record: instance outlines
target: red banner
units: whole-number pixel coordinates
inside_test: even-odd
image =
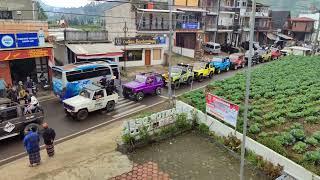
[[[14,60],[17,59],[25,59],[30,58],[45,57],[52,56],[52,49],[50,48],[39,48],[37,49],[30,49],[18,50],[0,51],[0,61]]]
[[[207,113],[211,114],[220,119],[235,127],[237,123],[237,118],[239,110],[239,106],[223,99],[215,95],[209,93],[207,94],[206,95],[206,107]]]

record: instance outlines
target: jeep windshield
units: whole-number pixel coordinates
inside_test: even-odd
[[[200,70],[205,68],[205,64],[201,63],[195,63],[193,67],[193,68],[195,71]]]
[[[222,59],[220,58],[213,58],[212,61],[215,62],[220,62],[218,63],[222,62]]]
[[[85,89],[80,92],[80,96],[82,96],[86,98],[90,98],[90,92],[87,90]]]
[[[135,81],[141,83],[147,82],[146,81],[147,77],[142,75],[136,75]]]
[[[182,69],[179,67],[172,67],[171,72],[177,74],[182,73]]]

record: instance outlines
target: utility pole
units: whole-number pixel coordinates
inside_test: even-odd
[[[317,12],[319,16],[318,19],[318,24],[317,29],[316,36],[314,40],[313,50],[313,54],[315,54],[317,45],[318,45],[318,41],[320,28],[320,10],[317,11]]]
[[[32,0],[32,12],[33,20],[36,20],[35,15],[35,6],[36,0]]]
[[[125,38],[124,43],[124,68],[123,69],[126,74],[126,68],[127,54],[126,48],[127,34],[128,30],[127,23],[125,20],[125,24],[123,29]]]
[[[173,34],[172,19],[172,0],[170,0],[168,1],[169,11],[169,44],[168,61],[168,67],[169,71],[168,78],[169,81],[168,86],[168,95],[170,103],[172,103],[172,86],[171,67],[172,51],[172,44]]]
[[[256,0],[252,0],[252,11],[250,19],[250,36],[249,51],[248,68],[246,72],[246,87],[244,111],[243,133],[241,148],[241,154],[240,173],[240,180],[244,180],[244,164],[245,154],[246,134],[247,130],[248,112],[248,107],[250,91],[251,72],[252,56],[254,55],[253,46],[253,40],[255,23],[256,5]]]

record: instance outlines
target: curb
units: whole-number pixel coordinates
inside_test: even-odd
[[[131,115],[144,110],[158,105],[162,103],[166,102],[166,100],[162,100],[162,101],[156,103],[149,106],[143,108],[138,111],[129,113],[119,117],[113,119],[109,121],[104,122],[91,127],[75,133],[61,138],[56,140],[55,143],[55,145],[62,143],[69,140],[87,133],[105,126],[115,122]],[[4,165],[11,162],[21,158],[28,155],[26,154],[28,153],[24,152],[7,158],[2,160],[0,160],[0,166]],[[41,150],[45,149],[45,145],[41,145],[40,148]]]

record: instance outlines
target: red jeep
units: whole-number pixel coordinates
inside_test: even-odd
[[[271,55],[272,59],[277,59],[281,57],[282,55],[281,51],[278,49],[271,49]]]
[[[245,58],[245,54],[241,53],[233,53],[235,54],[231,54],[229,57],[229,58],[231,62],[231,67],[236,70],[236,69],[245,67],[246,62]]]

